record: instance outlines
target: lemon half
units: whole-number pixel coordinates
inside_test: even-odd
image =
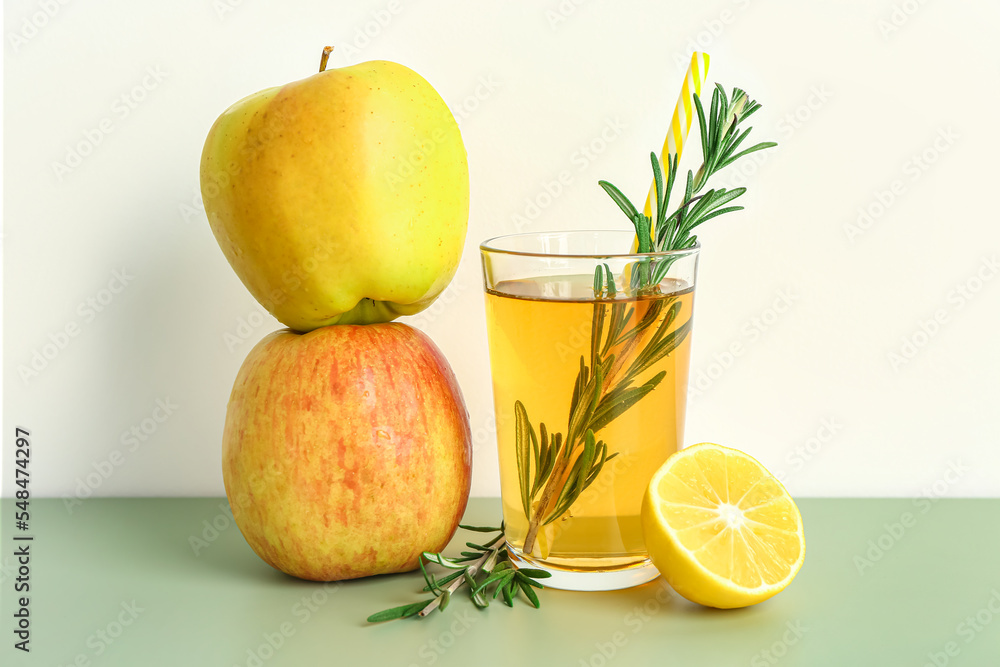
[[[647,488],[642,507],[642,528],[647,549],[654,564],[672,587],[683,597],[700,604],[721,608],[743,607],[766,600],[787,587],[802,566],[805,553],[804,531],[799,510],[782,484],[751,456],[737,450],[710,443],[701,443],[684,449],[672,455],[653,476]]]

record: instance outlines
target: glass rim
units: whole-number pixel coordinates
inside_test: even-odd
[[[555,257],[578,258],[624,258],[649,257],[653,258],[673,256],[679,257],[697,253],[701,247],[700,242],[696,241],[694,245],[683,249],[642,253],[621,252],[601,253],[565,253],[539,252],[512,250],[494,247],[490,244],[501,240],[522,237],[532,237],[604,233],[619,234],[631,234],[634,238],[634,232],[630,230],[596,229],[592,230],[579,230],[536,232],[523,232],[492,237],[480,243],[479,248],[482,253],[490,253],[526,257],[532,257],[551,258]]]

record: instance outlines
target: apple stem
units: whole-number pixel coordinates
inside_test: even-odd
[[[319,72],[324,72],[326,68],[328,61],[330,55],[334,47],[330,46],[325,46],[322,53],[319,69]]]

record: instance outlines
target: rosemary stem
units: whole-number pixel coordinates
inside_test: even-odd
[[[603,285],[608,285],[607,294],[613,302],[615,280],[607,264],[595,267],[594,281],[595,305],[591,328],[590,369],[585,368],[585,356],[581,354],[581,367],[573,392],[564,449],[553,467],[546,461],[547,481],[529,485],[527,469],[520,466],[529,445],[524,438],[535,440],[530,422],[517,434],[522,498],[529,516],[523,551],[530,555],[542,525],[558,518],[554,512],[566,513],[604,467],[608,445],[600,442],[601,463],[588,469],[576,468],[590,437],[654,389],[667,372],[663,371],[641,387],[632,387],[638,376],[675,348],[685,337],[690,326],[685,323],[661,340],[673,318],[653,326],[662,303],[654,299],[637,301],[629,317],[618,311],[622,301],[612,304],[607,337],[602,351],[599,339],[604,332],[605,308]],[[668,215],[669,194],[676,180],[677,156],[671,153],[666,161],[667,174],[655,153],[650,153],[657,199],[654,215],[645,216],[615,185],[603,180],[598,183],[632,222],[640,252],[678,250],[693,247],[697,239],[691,233],[698,225],[718,215],[742,209],[741,205],[720,208],[745,193],[746,188],[722,188],[701,192],[711,177],[721,168],[746,155],[777,145],[772,142],[761,142],[734,154],[735,150],[751,130],[747,128],[740,134],[739,123],[761,106],[736,87],[731,101],[719,84],[713,92],[710,114],[706,114],[698,95],[693,96],[702,140],[702,164],[696,173],[689,169],[680,205]],[[659,284],[676,257],[661,260],[668,263],[652,265],[648,258],[637,260],[625,285],[633,284],[638,295],[660,295]],[[523,410],[517,418],[527,423]],[[542,443],[541,452],[547,452],[548,443]],[[656,229],[656,238],[650,237],[650,229]],[[542,454],[535,450],[536,464]],[[540,490],[540,500],[531,504]]]
[[[575,460],[581,453],[580,446],[584,441],[587,425],[583,423],[578,434],[566,434],[574,440],[567,443],[567,456],[561,456],[555,465],[535,510],[529,518],[529,524],[522,551],[529,555],[533,549],[537,534],[548,514],[553,510],[561,492],[567,482],[567,477]],[[621,354],[616,359],[607,375],[597,389],[597,404],[603,398],[612,386],[610,380],[621,368],[624,361],[636,344],[638,335],[626,342]],[[613,349],[608,349],[606,353],[597,352],[597,348],[594,344],[601,332],[596,329],[596,324],[604,319],[598,317],[597,308],[606,308],[605,304],[595,304],[594,325],[592,332],[592,357],[596,351],[598,358],[592,361],[591,372],[595,372],[598,364],[603,364]]]
[[[572,450],[570,456],[560,456],[554,467],[549,479],[544,488],[536,510],[530,518],[528,528],[523,547],[523,553],[531,554],[538,531],[545,517],[550,510],[549,505],[558,497],[556,492],[562,489],[566,480],[562,478],[570,471],[569,463],[574,458]],[[567,442],[567,447],[577,448],[575,442],[571,445]]]
[[[602,384],[600,397],[603,398],[613,386],[615,378],[625,365],[627,361],[631,361],[633,351],[649,331],[655,330],[655,327],[650,326],[629,339],[624,344],[604,379]],[[648,302],[641,300],[637,300],[635,307],[634,316],[637,323],[642,321],[645,317],[646,313],[639,314],[639,307],[640,303],[644,303],[647,311],[652,305],[652,301]]]
[[[522,551],[528,555],[532,551],[539,531],[550,512],[554,510],[562,490],[566,484],[574,462],[581,454],[588,424],[582,424],[579,434],[573,434],[573,443],[567,443],[567,455],[559,458],[543,490],[535,510],[529,518],[529,524]],[[601,401],[613,387],[615,378],[632,358],[637,345],[648,335],[646,330],[628,339],[622,346],[607,374],[597,389],[597,404]],[[640,303],[644,304],[647,309],[653,307],[651,301],[640,300],[636,302],[634,316],[639,323],[645,318],[647,312],[639,313]],[[614,347],[610,347],[605,353],[598,353],[598,360],[592,363],[592,369],[599,363],[603,364],[610,354],[614,353]],[[594,329],[592,333],[592,350],[594,350],[593,341],[601,332]],[[595,322],[599,320],[595,307]],[[647,331],[654,331],[655,327],[649,326]]]
[[[495,562],[501,549],[505,548],[507,539],[503,538],[493,547],[488,552],[484,552],[483,556],[467,568],[468,573],[474,577],[483,569],[490,569]],[[417,614],[421,617],[425,617],[439,607],[443,596],[439,595]],[[454,594],[456,590],[466,583],[466,579],[463,575],[462,577],[458,577],[445,588],[450,594]]]

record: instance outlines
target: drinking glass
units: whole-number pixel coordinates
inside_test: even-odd
[[[550,571],[546,585],[573,590],[611,590],[645,583],[658,575],[644,547],[640,517],[641,501],[651,475],[682,443],[689,367],[693,302],[699,247],[662,253],[630,254],[634,233],[623,231],[570,231],[511,235],[490,239],[481,245],[504,520],[510,555],[516,564]]]

